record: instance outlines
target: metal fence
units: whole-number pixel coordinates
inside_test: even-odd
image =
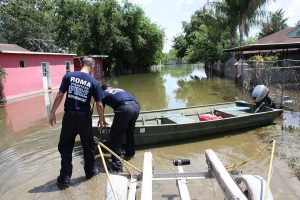
[[[299,111],[300,109],[299,100],[300,102],[300,60],[296,60],[284,59],[286,60],[270,61],[248,61],[241,65],[240,71],[242,75],[242,82],[244,87],[251,89],[257,85],[262,84],[266,85],[270,90],[270,96],[277,103],[295,110]]]

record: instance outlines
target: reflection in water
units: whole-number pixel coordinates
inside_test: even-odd
[[[164,85],[166,94],[166,101],[168,105],[167,109],[168,108],[184,107],[186,106],[186,102],[181,99],[176,99],[176,96],[174,95],[177,89],[178,90],[180,88],[178,84],[177,83],[178,79],[177,78],[173,78],[170,74],[165,74],[163,77],[164,81]]]
[[[51,93],[45,92],[45,93],[30,97],[20,99],[19,101],[9,103],[0,109],[0,112],[3,117],[1,121],[1,128],[8,128],[9,134],[16,134],[20,131],[32,126],[38,121],[46,118],[49,114],[53,98],[56,93]],[[58,110],[58,112],[61,112],[63,107],[61,105]]]
[[[57,150],[57,145],[59,138],[62,114],[63,104],[58,108],[57,125],[53,127],[48,126],[47,118],[55,93],[47,93],[10,103],[0,109],[0,179],[1,183],[0,194],[0,199],[103,199],[106,181],[105,175],[98,176],[89,181],[85,181],[83,167],[82,151],[78,137],[74,151],[72,185],[67,191],[59,191],[55,183],[60,167],[60,156]],[[108,79],[113,87],[119,87],[133,93],[141,104],[142,110],[173,108],[203,104],[211,104],[239,100],[251,101],[249,92],[236,85],[232,81],[206,75],[204,68],[200,65],[177,65],[168,67],[156,68],[154,72],[117,77]],[[166,144],[162,146],[150,146],[139,149],[135,157],[131,162],[139,168],[142,168],[144,151],[152,151],[154,158],[155,172],[169,172],[178,170],[171,165],[171,160],[181,157],[191,159],[192,165],[186,167],[186,171],[205,171],[207,166],[205,162],[204,149],[213,148],[224,163],[231,163],[248,158],[261,144],[258,134],[262,132],[277,132],[277,126],[270,126],[266,128],[261,128],[250,131],[243,131],[235,133],[226,133],[217,137],[207,137],[196,140],[185,141],[175,144]],[[275,193],[276,199],[299,199],[293,188],[293,184],[290,184],[291,178],[282,176],[278,178],[278,172],[271,177],[275,180],[271,185],[272,190],[285,191]],[[217,196],[208,196],[214,194],[210,182],[195,183],[196,189],[191,189],[191,193],[197,197],[201,196],[205,199],[224,199],[217,191]],[[266,154],[243,169],[266,176],[268,163],[268,157]],[[161,189],[162,195],[157,196],[153,199],[164,199],[170,196],[166,191],[173,191],[169,185],[173,185],[175,189],[171,194],[177,195],[176,183],[154,185],[155,189]],[[286,185],[273,185],[279,183],[284,177]],[[113,111],[109,109],[105,109],[107,113]],[[283,166],[279,172],[285,172]],[[286,193],[293,194],[286,198]]]
[[[168,108],[176,108],[185,107],[187,106],[189,101],[185,97],[181,97],[177,95],[177,91],[184,90],[184,93],[188,93],[189,94],[193,93],[194,90],[198,89],[194,87],[190,88],[186,88],[184,84],[189,84],[195,81],[198,81],[203,80],[207,78],[204,68],[199,65],[194,65],[190,66],[184,65],[175,65],[175,67],[172,67],[166,68],[163,72],[164,87],[166,92],[166,101],[168,105],[167,109]],[[184,69],[186,70],[182,70],[182,68]]]

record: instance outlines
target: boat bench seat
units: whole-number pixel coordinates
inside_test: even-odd
[[[195,120],[186,116],[178,114],[166,114],[161,117],[161,124],[180,124],[193,123],[197,122]]]
[[[218,116],[222,116],[224,118],[233,117],[242,116],[251,115],[250,110],[250,108],[248,107],[237,107],[233,108],[226,108],[216,109],[214,110],[214,114]]]

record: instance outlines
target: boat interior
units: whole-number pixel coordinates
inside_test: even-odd
[[[172,124],[181,124],[198,123],[202,123],[206,121],[216,120],[220,120],[233,117],[239,117],[251,115],[261,112],[269,111],[273,110],[271,108],[265,107],[257,112],[255,109],[254,105],[242,102],[236,102],[232,103],[219,104],[208,106],[201,106],[189,107],[181,109],[171,109],[151,111],[145,111],[140,113],[139,117],[136,122],[136,126],[156,126]],[[111,124],[113,120],[113,115],[111,115],[106,117],[106,121]]]
[[[164,112],[157,112],[140,114],[140,115],[136,123],[137,126],[152,126],[172,124],[183,124],[203,122],[201,119],[201,115],[210,115],[211,118],[204,121],[217,120],[233,117],[238,117],[250,115],[253,115],[254,111],[254,106],[249,104],[241,104],[231,105],[231,104],[226,106],[222,105],[223,106],[200,107],[190,108],[179,110],[172,110]]]

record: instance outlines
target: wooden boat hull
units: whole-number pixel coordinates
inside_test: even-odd
[[[136,127],[134,133],[136,145],[156,144],[160,143],[183,140],[205,135],[215,134],[248,128],[269,125],[282,113],[282,109],[274,109],[268,108],[263,112],[254,113],[253,105],[243,102],[228,102],[230,103],[225,103],[210,105],[196,106],[184,108],[156,110],[141,112],[136,124]],[[108,141],[109,135],[110,127],[106,127],[100,130],[97,127],[97,116],[93,121],[93,130],[96,137],[100,138],[101,141]],[[220,120],[206,121],[199,121],[199,115],[208,113],[224,117]],[[106,119],[113,121],[113,115],[106,115]]]

